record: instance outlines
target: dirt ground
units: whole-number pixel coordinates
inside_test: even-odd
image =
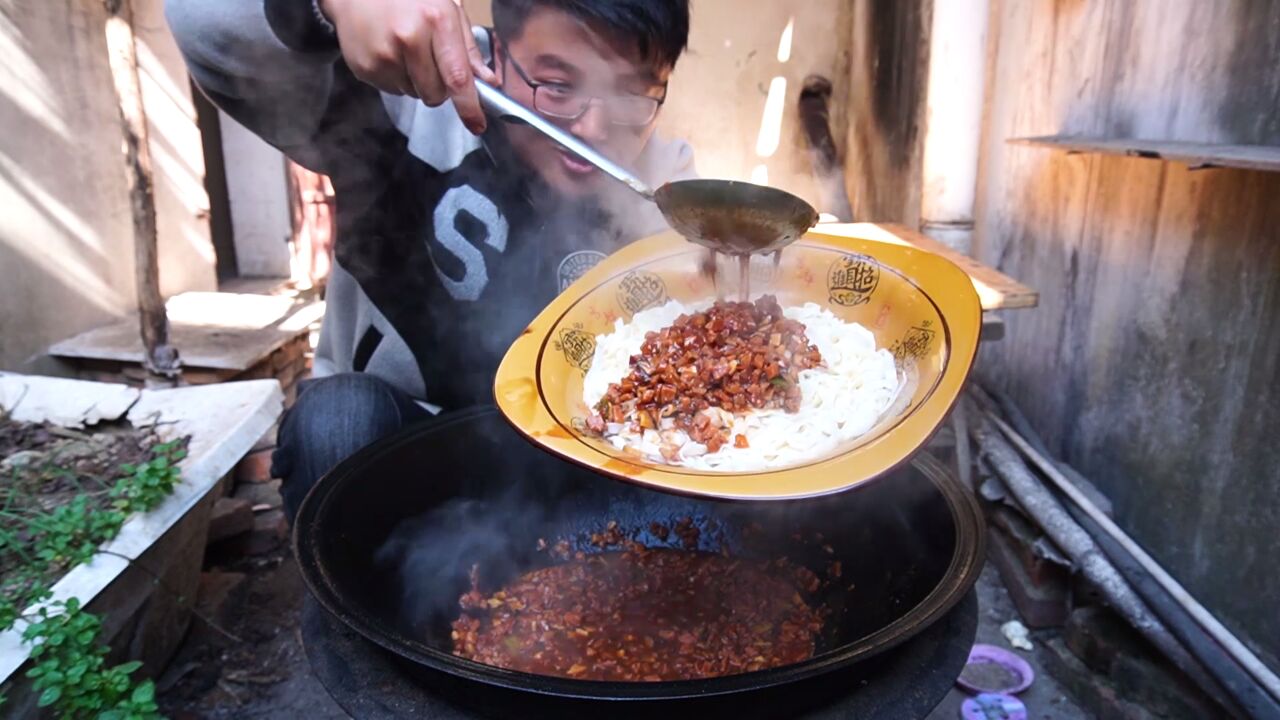
[[[201,612],[212,611],[218,630],[202,619],[194,619],[187,638],[157,685],[162,712],[174,720],[223,720],[259,718],[305,718],[309,720],[328,720],[348,717],[330,698],[311,672],[301,644],[300,621],[302,598],[306,590],[293,560],[282,548],[269,555],[234,562],[221,569],[227,574],[244,573],[244,581],[227,595],[220,608],[207,608],[208,597],[201,600]]]
[[[1029,720],[1078,720],[1092,717],[1067,695],[1063,687],[1048,674],[1042,659],[1043,645],[1036,641],[1037,633],[1033,631],[1032,639],[1036,649],[1030,652],[1014,651],[1031,665],[1036,674],[1035,683],[1018,696],[1027,707]],[[1008,592],[1005,588],[995,567],[988,562],[976,586],[979,600],[979,623],[975,642],[1011,649],[1000,630],[1001,625],[1018,616]],[[954,720],[960,717],[960,705],[968,696],[958,688],[952,690],[940,705],[928,716],[926,720]]]
[[[156,438],[152,432],[137,430],[124,423],[105,424],[92,430],[76,430],[45,423],[29,423],[0,418],[0,483],[8,511],[19,512],[25,509],[13,503],[32,503],[34,509],[47,511],[81,494],[88,494],[98,507],[110,506],[110,499],[103,495],[120,476],[122,464],[141,464],[151,457]]]

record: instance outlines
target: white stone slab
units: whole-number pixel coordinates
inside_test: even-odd
[[[6,412],[15,420],[27,422],[52,422],[63,427],[80,428],[100,422],[116,420],[124,416],[139,398],[141,391],[124,385],[90,382],[60,378],[0,373],[0,411]]]
[[[188,456],[182,461],[182,479],[172,495],[150,513],[130,517],[117,537],[106,545],[89,563],[71,569],[53,588],[53,601],[76,597],[86,604],[114,581],[127,567],[191,509],[225,476],[277,419],[283,407],[283,396],[277,380],[257,380],[162,390],[144,390],[128,410],[128,419],[136,425],[155,425],[162,438],[171,439],[191,434]],[[22,621],[0,636],[0,683],[8,679],[29,658],[28,648],[21,643]],[[76,381],[60,381],[99,386],[91,391],[106,393],[104,389],[124,386]],[[20,377],[32,385],[44,386],[49,378]],[[75,417],[75,412],[54,407],[56,414]],[[9,382],[16,376],[6,376],[0,379]]]

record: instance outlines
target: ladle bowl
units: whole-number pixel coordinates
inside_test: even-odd
[[[478,79],[474,81],[482,104],[488,113],[505,121],[530,126],[643,197],[656,203],[668,223],[686,239],[720,253],[741,256],[774,252],[792,243],[817,224],[819,214],[808,202],[783,190],[734,180],[694,179],[669,182],[655,190],[632,173],[534,111]]]
[[[749,255],[775,252],[796,241],[818,223],[818,213],[811,205],[799,197],[778,189],[740,181],[705,179],[692,179],[667,183],[654,192],[654,200],[670,226],[687,239],[714,251],[730,255]]]

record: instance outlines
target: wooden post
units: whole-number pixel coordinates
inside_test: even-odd
[[[180,375],[178,351],[169,344],[167,315],[160,290],[157,250],[157,225],[151,160],[149,151],[147,123],[139,79],[131,0],[103,0],[108,16],[105,29],[111,72],[116,93],[123,133],[126,177],[130,200],[134,241],[136,283],[141,335],[144,347],[144,366],[151,374],[171,380]]]

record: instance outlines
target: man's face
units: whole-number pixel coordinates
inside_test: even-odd
[[[518,73],[513,60],[535,85],[546,85],[538,94],[595,97],[582,115],[574,119],[546,118],[586,142],[608,158],[625,167],[632,166],[655,128],[656,116],[640,126],[616,124],[621,115],[610,111],[610,104],[637,106],[645,104],[613,98],[663,98],[670,68],[655,69],[641,60],[634,44],[601,32],[571,15],[555,9],[535,7],[517,38],[498,38],[498,71],[504,92],[525,106],[534,108],[534,88]],[[612,180],[529,126],[507,125],[507,134],[518,156],[560,194],[574,198],[594,193],[601,184]],[[550,106],[541,96],[538,103]]]

